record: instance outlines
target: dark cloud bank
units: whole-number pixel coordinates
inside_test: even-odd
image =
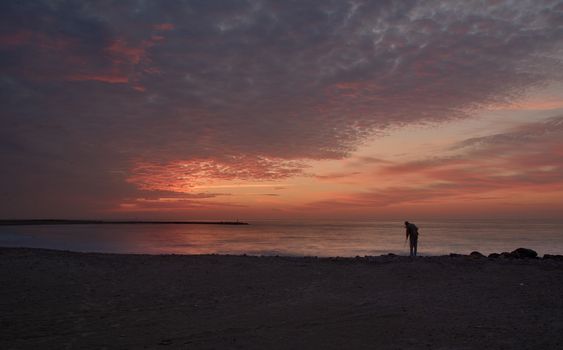
[[[212,172],[226,166],[237,179],[237,164],[244,158],[245,179],[275,178],[295,175],[295,160],[343,158],[368,135],[392,126],[465,117],[485,105],[510,102],[530,88],[553,80],[560,81],[563,31],[563,5],[558,1],[195,1],[172,2],[152,1],[5,1],[0,4],[0,114],[1,199],[3,216],[76,215],[95,213],[122,198],[139,196],[143,190],[128,180],[139,164],[166,168],[175,162],[196,160],[211,163]],[[275,174],[264,172],[263,164],[275,163]]]

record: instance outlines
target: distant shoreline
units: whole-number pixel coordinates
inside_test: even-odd
[[[95,220],[72,220],[50,219],[35,219],[31,220],[0,220],[0,226],[11,226],[34,225],[82,225],[86,224],[90,225],[94,224],[98,225],[113,224],[160,224],[183,225],[201,224],[206,225],[250,225],[246,222],[234,221],[142,221],[130,220],[124,221],[116,220],[118,221]]]

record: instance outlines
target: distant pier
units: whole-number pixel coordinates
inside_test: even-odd
[[[120,224],[157,224],[180,225],[249,225],[249,223],[237,221],[139,221],[133,220],[119,221],[91,220],[70,220],[48,219],[36,219],[32,220],[0,220],[0,226],[10,226],[33,225],[98,225],[113,224],[111,225]]]

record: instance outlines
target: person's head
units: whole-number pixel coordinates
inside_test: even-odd
[[[409,224],[408,220],[407,222],[406,220],[404,223],[405,226],[408,226]]]

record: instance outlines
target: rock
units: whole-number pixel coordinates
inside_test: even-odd
[[[504,252],[500,253],[499,257],[502,258],[514,258],[514,257],[511,253],[507,252]]]
[[[477,251],[474,251],[470,253],[470,256],[473,257],[477,258],[481,258],[486,257],[483,254]]]
[[[168,345],[172,344],[172,340],[170,339],[162,339],[159,344],[160,345]]]
[[[459,257],[463,256],[462,254],[452,253],[450,253],[449,256],[452,257]]]
[[[563,261],[563,255],[558,255],[544,254],[543,259],[547,259]]]
[[[495,259],[500,257],[500,254],[496,253],[492,253],[488,255],[489,258],[493,258]]]
[[[531,249],[523,248],[519,248],[510,253],[513,257],[521,259],[524,258],[536,258],[538,254],[537,253],[537,252]]]

